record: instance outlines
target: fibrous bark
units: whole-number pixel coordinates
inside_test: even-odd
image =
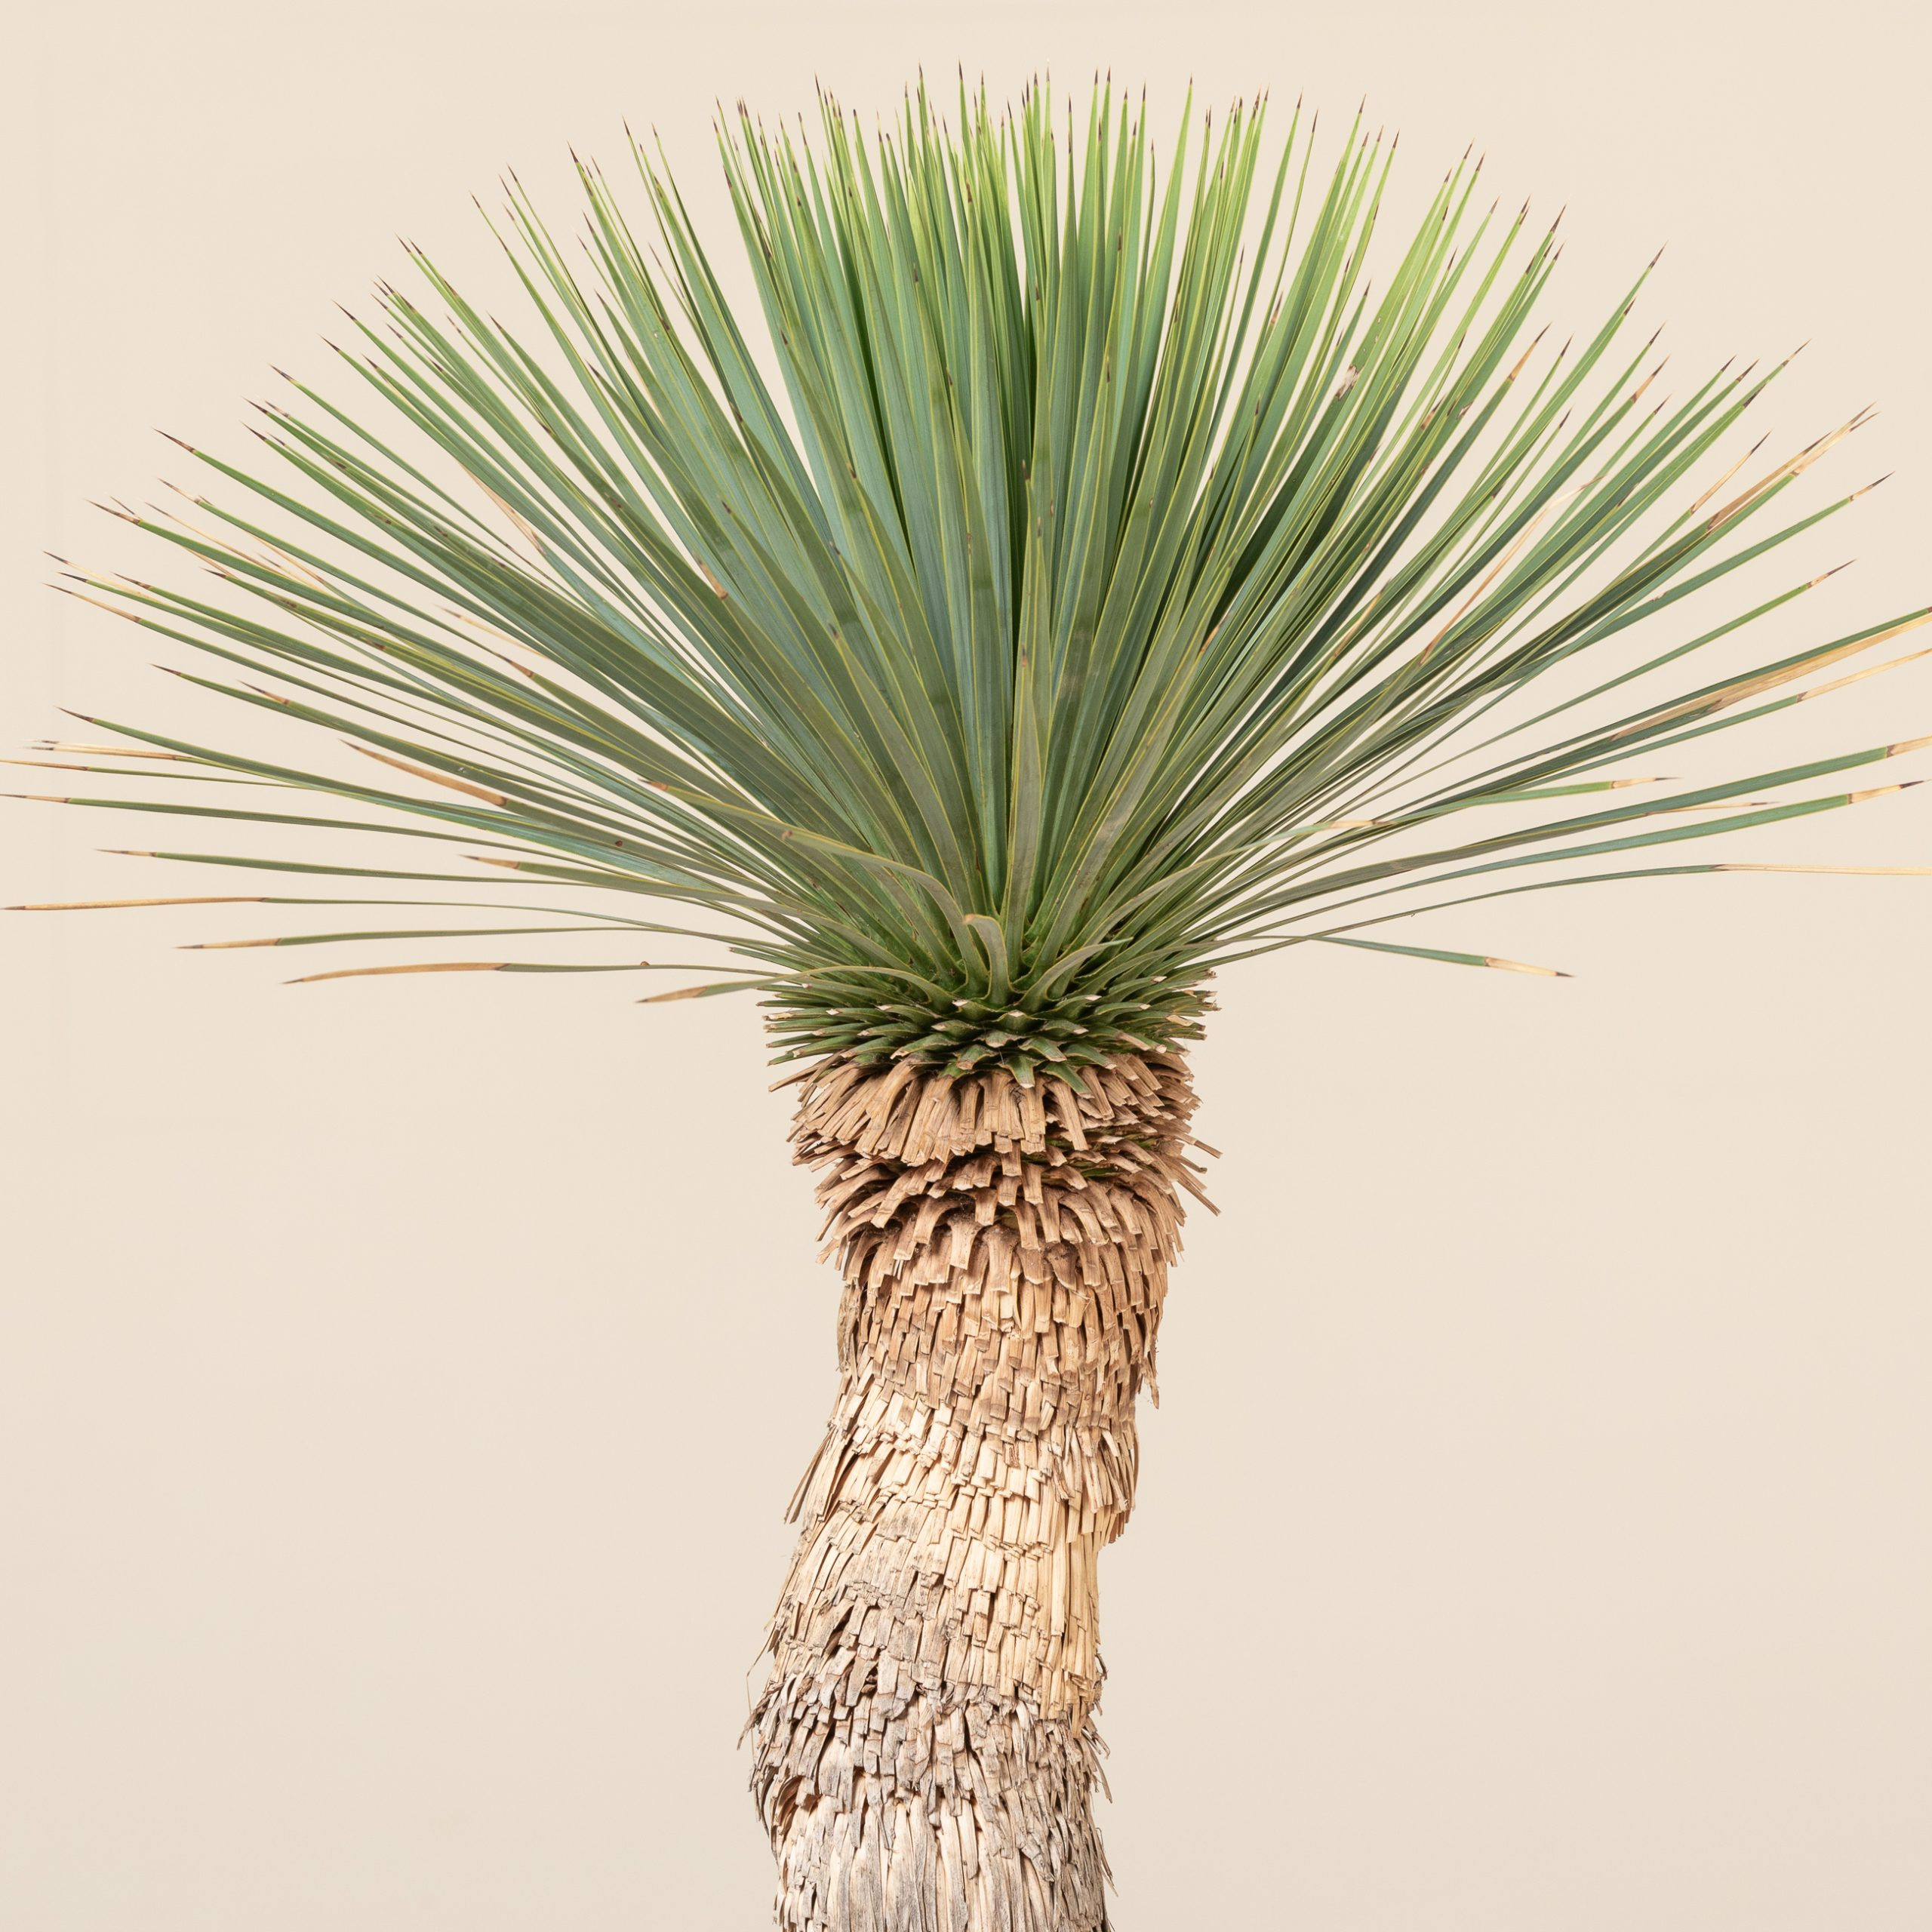
[[[793,1932],[1100,1932],[1108,1870],[1091,1808],[1099,1772],[1097,1557],[1128,1520],[1137,1470],[1136,1396],[1152,1380],[1157,1326],[1182,1217],[1177,1189],[1199,1190],[1185,1150],[1195,1099],[1180,1057],[1153,1051],[1081,1069],[1084,1093],[1049,1075],[1023,1088],[1004,1071],[951,1078],[901,1062],[884,1072],[834,1060],[807,1075],[793,1136],[796,1158],[818,1169],[831,1247],[842,1269],[838,1400],[824,1438],[792,1500],[801,1537],[769,1631],[770,1676],[752,1715],[753,1789],[779,1864],[778,1924]]]

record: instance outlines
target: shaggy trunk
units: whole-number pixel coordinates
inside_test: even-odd
[[[1182,1216],[1177,1189],[1199,1189],[1183,1149],[1195,1099],[1180,1057],[1152,1051],[1083,1071],[1084,1095],[1051,1075],[1023,1089],[1004,1072],[950,1079],[901,1063],[881,1074],[833,1060],[808,1075],[793,1134],[798,1160],[822,1170],[818,1189],[842,1270],[839,1396],[825,1437],[792,1501],[801,1537],[769,1631],[770,1676],[752,1716],[753,1788],[779,1864],[778,1924],[792,1932],[1094,1932],[1106,1925],[1106,1865],[1091,1808],[1098,1761],[1097,1555],[1127,1521],[1137,1469],[1136,1395],[1152,1378],[1157,1325]]]

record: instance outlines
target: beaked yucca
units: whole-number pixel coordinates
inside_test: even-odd
[[[81,574],[67,587],[202,654],[195,684],[316,734],[314,769],[92,718],[112,743],[48,744],[53,762],[140,778],[132,795],[66,802],[343,834],[339,861],[168,850],[244,890],[126,903],[355,906],[354,930],[217,943],[267,946],[441,935],[584,935],[583,956],[385,963],[304,977],[455,971],[657,972],[681,977],[655,1001],[748,994],[798,1088],[795,1155],[815,1169],[843,1283],[833,1418],[793,1501],[801,1540],[768,1633],[769,1674],[749,1724],[755,1792],[780,1868],[779,1922],[803,1932],[1088,1932],[1108,1922],[1096,1826],[1097,1561],[1133,1503],[1136,1420],[1198,1151],[1187,1062],[1219,966],[1310,943],[1527,972],[1543,970],[1389,937],[1417,911],[1576,884],[1740,869],[1666,850],[1894,790],[1865,770],[1927,741],[1870,745],[1681,789],[1648,774],[1663,751],[1818,697],[1924,610],[1712,676],[1698,654],[1804,595],[1816,577],[1743,598],[1725,580],[1860,494],[1790,513],[1779,500],[1859,419],[1774,463],[1730,450],[1731,432],[1779,370],[1721,369],[1674,402],[1651,395],[1649,346],[1626,340],[1635,288],[1593,336],[1558,347],[1531,331],[1556,238],[1478,201],[1478,164],[1453,168],[1374,287],[1367,269],[1394,153],[1358,123],[1323,174],[1300,111],[1265,166],[1263,109],[1237,108],[1156,170],[1143,109],[1097,88],[1081,132],[1039,88],[1003,113],[961,87],[951,125],[921,88],[874,139],[827,101],[816,141],[740,116],[719,143],[764,328],[734,314],[662,160],[635,150],[648,234],[595,168],[580,167],[588,220],[568,249],[512,183],[502,238],[523,288],[514,328],[476,309],[424,257],[343,353],[358,401],[305,387],[267,414],[259,474],[192,451],[214,479],[178,512],[122,512],[214,573],[201,589]],[[426,840],[370,865],[348,833]]]

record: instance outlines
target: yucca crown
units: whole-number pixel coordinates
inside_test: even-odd
[[[196,682],[343,739],[410,782],[372,783],[115,726],[140,772],[201,781],[154,810],[278,825],[413,832],[461,852],[463,871],[300,864],[303,875],[556,888],[568,903],[486,901],[518,921],[437,931],[685,934],[720,943],[738,963],[659,999],[745,989],[763,998],[780,1056],[1063,1072],[1192,1038],[1217,964],[1310,940],[1488,966],[1512,962],[1368,936],[1421,909],[1565,883],[1718,869],[1709,863],[1625,866],[1622,854],[1854,802],[1869,791],[1737,802],[1890,756],[1893,743],[1666,795],[1627,762],[1800,700],[1781,688],[1924,620],[1922,611],[1685,688],[1694,655],[1806,592],[1814,577],[1718,614],[1687,601],[1851,502],[1856,491],[1780,525],[1762,515],[1857,420],[1746,481],[1713,452],[1777,371],[1720,371],[1674,404],[1651,398],[1647,349],[1621,346],[1635,289],[1590,339],[1554,349],[1525,336],[1557,252],[1554,235],[1476,204],[1480,163],[1452,168],[1378,289],[1365,270],[1394,151],[1358,125],[1322,178],[1297,107],[1277,162],[1263,170],[1263,109],[1235,109],[1158,173],[1142,111],[1097,88],[1081,134],[1038,88],[1004,115],[961,88],[951,129],[921,88],[873,144],[828,100],[819,144],[740,118],[719,144],[769,340],[761,358],[732,312],[668,173],[638,150],[659,260],[590,166],[581,266],[512,184],[506,242],[528,302],[520,331],[486,317],[418,254],[438,315],[393,288],[345,358],[376,394],[378,423],[310,390],[266,414],[282,481],[195,452],[243,497],[132,518],[208,563],[226,586],[213,598],[122,580],[78,579],[122,612],[232,667]],[[208,780],[329,797],[342,815],[255,809],[259,789],[208,804]],[[451,961],[358,970],[638,970],[619,962]],[[700,909],[698,926],[590,909],[643,896]],[[1589,651],[1606,666],[1537,704],[1528,687]]]

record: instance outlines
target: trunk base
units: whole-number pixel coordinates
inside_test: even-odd
[[[821,1687],[808,1678],[768,1688],[755,1721],[759,1741],[761,1797],[778,1863],[777,1925],[798,1932],[1106,1932],[1107,1866],[1091,1809],[1098,1742],[1090,1721],[1079,1727],[995,1698],[863,1697],[856,1709],[826,1701]]]

